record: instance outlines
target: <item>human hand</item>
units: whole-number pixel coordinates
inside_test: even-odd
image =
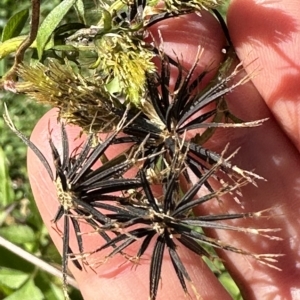
[[[248,73],[258,70],[252,81],[255,87],[250,83],[240,87],[227,97],[230,109],[235,115],[247,121],[270,117],[269,121],[256,128],[218,130],[210,142],[210,147],[220,152],[229,140],[231,150],[242,147],[233,161],[245,170],[253,170],[268,180],[258,182],[258,188],[249,185],[243,188],[243,198],[244,212],[257,211],[276,206],[273,212],[274,216],[268,219],[239,221],[239,225],[255,224],[255,228],[282,228],[278,234],[283,240],[273,241],[258,237],[246,236],[236,232],[213,232],[212,234],[237,247],[256,253],[285,254],[276,265],[283,271],[277,271],[238,254],[220,251],[220,255],[226,261],[226,266],[241,289],[245,299],[298,299],[300,293],[299,272],[299,237],[300,233],[298,217],[300,207],[298,199],[298,186],[300,175],[300,143],[297,116],[297,101],[300,95],[298,54],[300,39],[299,29],[300,22],[297,17],[300,7],[298,2],[290,0],[258,4],[253,0],[233,0],[228,13],[228,23],[231,37],[239,57],[243,61]],[[185,67],[191,67],[200,44],[205,49],[196,71],[201,72],[212,60],[216,67],[223,58],[221,50],[225,42],[221,28],[213,17],[204,12],[202,17],[191,15],[157,24],[163,36],[165,52],[171,54],[174,49],[178,57],[183,57]],[[79,284],[82,293],[85,299],[144,299],[148,296],[149,260],[142,260],[136,271],[124,266],[119,267],[124,261],[123,256],[118,256],[94,271],[88,268],[81,272],[70,264],[70,268]],[[58,206],[55,188],[43,167],[34,154],[29,150],[28,159],[28,169],[33,192],[43,218],[58,249],[62,249],[62,239],[52,228],[51,222]],[[203,299],[230,299],[228,294],[202,260],[185,249],[178,250],[197,289]],[[60,142],[60,131],[56,121],[56,112],[51,109],[38,123],[31,138],[51,163],[52,159],[48,143],[48,129],[53,127],[52,139],[59,148]],[[158,299],[180,299],[184,296],[170,260],[166,258],[163,265],[162,288],[158,294]],[[87,251],[94,249],[99,237],[95,235],[85,236],[84,246]],[[226,201],[221,206],[226,211],[241,211],[240,206],[233,201]],[[210,213],[219,212],[219,205],[211,205],[203,208],[197,213]],[[70,142],[77,136],[80,129],[69,126],[68,133]],[[78,140],[73,146],[78,145]]]

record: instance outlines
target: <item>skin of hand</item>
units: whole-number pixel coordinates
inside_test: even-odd
[[[241,147],[233,162],[245,170],[254,170],[268,181],[257,181],[258,188],[250,184],[242,189],[243,196],[240,200],[244,208],[230,198],[225,197],[221,204],[216,201],[196,210],[197,214],[258,211],[270,208],[269,217],[239,221],[233,224],[258,228],[278,228],[282,230],[271,234],[279,237],[283,240],[270,240],[261,236],[225,231],[211,231],[210,234],[234,246],[256,253],[284,254],[275,265],[283,271],[278,271],[241,255],[224,251],[218,252],[240,288],[245,299],[300,299],[300,230],[299,223],[300,201],[299,197],[300,181],[300,128],[297,116],[300,106],[300,87],[299,83],[300,75],[299,53],[300,45],[299,21],[300,2],[292,0],[264,1],[246,0],[233,0],[230,5],[228,13],[228,26],[235,49],[247,72],[252,75],[252,81],[240,87],[228,96],[229,109],[237,116],[247,121],[269,118],[262,126],[254,128],[228,129],[217,130],[209,143],[211,149],[221,152],[230,140],[228,154]],[[97,268],[103,254],[97,255],[89,260],[92,267],[86,267],[84,271],[79,271],[69,262],[69,266],[79,284],[84,299],[147,299],[149,291],[149,268],[151,252],[147,252],[136,269],[124,263],[124,258],[119,255]],[[159,29],[163,38],[164,50],[171,55],[174,51],[178,57],[182,57],[184,66],[188,68],[193,64],[199,45],[205,49],[196,70],[199,74],[207,65],[216,66],[223,60],[222,49],[226,42],[218,22],[210,14],[203,12],[202,16],[190,15],[158,23],[152,33]],[[31,186],[40,212],[54,242],[58,249],[62,250],[62,240],[51,222],[56,212],[58,206],[55,187],[37,157],[29,149],[28,156],[28,167]],[[232,299],[203,261],[188,250],[179,247],[178,251],[198,291],[203,299]],[[31,139],[51,163],[52,159],[48,140],[50,127],[55,145],[61,150],[60,128],[57,122],[57,110],[50,110],[37,124],[32,134]],[[184,295],[170,260],[167,254],[164,260],[161,281],[163,287],[159,289],[157,299],[185,299]],[[93,250],[101,241],[97,234],[88,234],[83,237],[86,252]],[[66,126],[70,142],[78,136],[80,129],[73,126]],[[75,148],[82,140],[76,139],[71,147]],[[131,248],[132,254],[137,250],[137,246]]]

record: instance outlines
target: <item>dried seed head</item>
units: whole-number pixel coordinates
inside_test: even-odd
[[[113,99],[107,91],[104,83],[101,79],[93,80],[89,80],[76,73],[72,68],[68,62],[64,65],[56,60],[50,60],[48,66],[39,63],[35,66],[28,66],[24,65],[20,67],[19,74],[23,81],[18,84],[18,90],[27,94],[39,102],[59,108],[59,117],[64,119],[68,123],[80,126],[86,131],[90,131],[91,127],[93,131],[109,131],[113,130],[122,117],[125,109],[119,100]]]

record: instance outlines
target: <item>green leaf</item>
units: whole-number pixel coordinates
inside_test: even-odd
[[[32,279],[29,279],[23,286],[14,293],[4,299],[5,300],[21,300],[19,299],[26,300],[42,300],[45,298],[44,297],[40,289],[37,287]]]
[[[1,41],[3,42],[14,37],[18,36],[24,27],[28,18],[29,13],[29,9],[26,9],[22,10],[17,13],[10,18],[7,23],[3,30]]]
[[[17,289],[21,287],[29,277],[29,274],[26,273],[18,270],[7,268],[1,267],[0,270],[0,284],[3,285],[4,285],[12,289]]]
[[[221,283],[229,293],[234,299],[240,299],[240,292],[236,284],[233,280],[229,274],[230,273],[224,272],[219,276],[219,280]]]
[[[117,77],[114,77],[107,85],[106,83],[106,88],[108,91],[108,92],[112,94],[120,92],[121,90],[119,81]]]
[[[0,228],[0,235],[13,243],[17,244],[21,244],[33,242],[36,240],[35,234],[32,228],[26,225],[11,225],[9,226]]]
[[[56,28],[56,30],[54,32],[55,36],[58,36],[62,34],[66,33],[70,31],[75,31],[84,28],[86,28],[84,24],[80,23],[66,23],[68,24],[64,24]]]
[[[49,39],[52,34],[63,18],[76,1],[77,0],[64,0],[52,10],[44,20],[39,29],[36,41],[37,43],[37,48],[39,60],[42,56],[43,50]]]
[[[80,22],[84,23],[85,24],[86,24],[85,15],[84,5],[82,0],[77,0],[75,6],[76,11],[80,20]]]
[[[62,51],[78,51],[78,49],[71,45],[57,45],[52,47],[53,50]]]
[[[34,270],[35,266],[29,262],[25,260],[19,256],[11,252],[7,249],[3,247],[0,247],[0,266],[16,270],[19,270],[25,273],[31,274]],[[1,300],[1,295],[0,298]]]
[[[103,18],[104,30],[105,32],[109,32],[111,28],[112,24],[112,17],[109,11],[108,11],[104,9],[103,10],[102,14],[103,14],[102,20]]]
[[[50,299],[57,300],[62,300],[64,299],[64,295],[61,288],[57,287],[57,286],[50,282],[50,289],[47,294],[47,299],[52,300]]]
[[[19,37],[12,38],[2,43],[0,43],[0,60],[2,59],[11,53],[17,50],[21,43],[25,40],[27,36],[17,36]]]
[[[56,278],[40,270],[36,273],[36,274],[35,278],[34,278],[36,286],[43,292],[44,298],[44,299],[49,300],[65,300],[61,285],[61,278]],[[57,282],[59,286],[55,285],[56,283]],[[74,299],[72,298],[72,300],[76,300]]]
[[[6,159],[3,149],[0,146],[0,209],[2,206],[2,208],[6,206],[14,201],[14,192],[11,185],[11,181],[9,177]]]

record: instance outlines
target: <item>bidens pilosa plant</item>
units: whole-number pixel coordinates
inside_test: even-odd
[[[116,255],[122,255],[125,261],[138,264],[145,251],[152,251],[149,275],[149,298],[155,300],[158,294],[164,253],[168,253],[180,284],[186,295],[190,288],[197,299],[201,298],[177,251],[179,247],[185,247],[202,257],[215,258],[207,246],[233,252],[250,257],[273,268],[279,253],[253,253],[236,247],[229,242],[214,238],[205,232],[207,228],[231,230],[278,240],[273,234],[278,228],[262,229],[253,227],[249,228],[227,224],[227,220],[248,218],[253,219],[268,215],[269,211],[233,213],[227,213],[220,209],[220,214],[195,216],[192,210],[200,205],[213,201],[221,203],[223,195],[240,195],[243,186],[264,179],[250,170],[244,170],[230,161],[235,154],[218,153],[208,148],[205,144],[219,127],[258,127],[264,120],[244,122],[229,111],[226,100],[226,95],[250,79],[250,75],[240,78],[241,66],[232,67],[233,51],[224,51],[226,56],[216,75],[206,87],[198,88],[211,70],[207,69],[199,74],[195,71],[203,51],[200,44],[194,65],[188,70],[183,67],[180,57],[172,58],[164,52],[163,39],[155,41],[148,28],[166,19],[192,13],[198,14],[201,23],[201,10],[211,10],[219,20],[228,39],[228,49],[232,46],[224,23],[215,9],[222,1],[109,1],[98,5],[91,15],[84,1],[63,0],[39,27],[38,19],[40,1],[33,0],[31,30],[29,35],[16,51],[15,65],[3,80],[4,87],[13,91],[26,94],[40,103],[46,103],[58,108],[61,125],[62,155],[49,134],[49,148],[54,161],[48,161],[38,147],[16,129],[6,112],[4,117],[9,126],[37,156],[46,169],[57,191],[58,210],[52,221],[57,226],[62,218],[62,230],[58,229],[63,239],[62,267],[65,297],[68,298],[66,287],[67,264],[70,259],[84,273],[83,264],[96,268]],[[70,152],[65,124],[79,125],[89,135],[83,146]],[[93,251],[85,251],[81,224],[88,224],[91,234],[100,234],[103,243],[95,244]],[[37,56],[39,61],[23,61],[24,50],[36,39],[33,58]],[[107,160],[106,152],[110,148],[122,144],[125,151]],[[67,18],[73,5],[80,21],[63,24],[62,19]],[[70,225],[72,225],[77,245],[76,251],[70,247]],[[93,261],[93,256],[109,248],[111,252],[98,262]],[[139,243],[138,252],[133,256],[127,253],[133,243]],[[49,22],[60,10],[64,10],[54,22]],[[160,194],[155,196],[152,189],[159,186]],[[175,83],[171,84],[171,73],[176,73]],[[99,133],[107,135],[105,139],[99,137]],[[192,177],[196,178],[196,183],[192,185]]]

